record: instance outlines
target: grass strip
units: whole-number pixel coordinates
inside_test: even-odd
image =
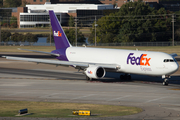
[[[71,116],[73,110],[90,110],[93,116],[90,117],[103,117],[122,116],[136,114],[140,112],[142,112],[142,110],[141,108],[126,106],[122,106],[106,105],[90,104],[72,103],[66,103],[48,102],[36,102],[18,101],[0,101],[0,105],[1,107],[0,112],[0,116],[3,117],[13,117],[18,114],[18,110],[26,108],[28,109],[28,113],[32,113],[32,115],[22,116],[25,117],[67,117],[89,117],[87,116]]]

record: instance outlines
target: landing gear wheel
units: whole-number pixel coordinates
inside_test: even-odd
[[[120,80],[131,80],[131,75],[120,75]]]
[[[127,80],[131,80],[131,75],[128,75],[127,78]]]
[[[164,86],[168,86],[169,82],[168,84],[168,79],[165,79],[163,83]]]
[[[164,87],[165,86],[168,86],[169,83],[167,82],[163,82]]]
[[[120,75],[120,80],[124,80],[124,75]]]

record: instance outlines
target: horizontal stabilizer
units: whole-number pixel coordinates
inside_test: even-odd
[[[53,53],[49,52],[45,52],[41,51],[31,50],[18,48],[18,50],[22,50],[34,52],[40,53],[47,54],[59,57],[61,55]]]

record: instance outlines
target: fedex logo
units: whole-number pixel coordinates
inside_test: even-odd
[[[88,71],[89,74],[93,74],[93,72],[92,71]]]
[[[62,37],[62,33],[59,32],[61,31],[56,31],[58,32],[54,31],[54,36],[61,37]]]
[[[129,64],[129,63],[133,65],[139,65],[146,66],[150,66],[149,62],[151,58],[147,58],[147,56],[146,58],[147,54],[141,54],[141,56],[137,57],[133,56],[134,54],[135,53],[130,53],[127,58],[127,64]]]

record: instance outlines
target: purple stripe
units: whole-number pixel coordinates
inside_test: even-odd
[[[60,48],[62,49],[55,50],[50,53],[60,54],[59,58],[58,56],[57,59],[65,61],[69,61],[66,56],[66,49],[68,48]]]

